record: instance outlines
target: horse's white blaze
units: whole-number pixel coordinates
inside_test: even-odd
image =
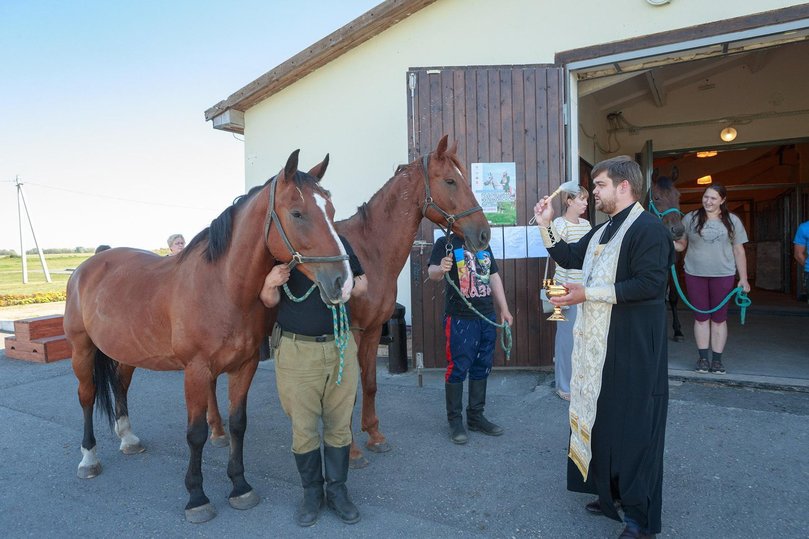
[[[340,251],[340,255],[346,255],[346,252],[341,241],[328,216],[327,209],[327,200],[321,194],[314,194],[315,200],[317,205],[321,210],[329,230]],[[345,281],[342,288],[342,302],[348,301],[353,285],[353,281],[349,264],[347,260],[343,261],[344,271],[348,277]]]
[[[96,455],[96,447],[88,450],[81,446],[82,458],[78,468],[89,468],[98,465],[99,461]]]
[[[119,449],[122,450],[126,447],[137,446],[140,442],[139,438],[133,434],[128,416],[123,416],[116,420],[115,427],[115,431],[121,440],[121,443]]]

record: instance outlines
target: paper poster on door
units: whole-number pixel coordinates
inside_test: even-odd
[[[473,191],[487,218],[492,225],[516,225],[517,221],[516,212],[516,162],[505,162],[501,163],[471,163],[471,184]]]

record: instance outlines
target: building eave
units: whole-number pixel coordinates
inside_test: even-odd
[[[336,31],[330,34],[261,76],[205,111],[205,121],[212,120],[230,110],[243,112],[265,99],[287,87],[354,48],[378,35],[414,13],[435,2],[437,0],[386,0]],[[238,131],[239,126],[231,126],[229,122],[221,122],[220,126],[214,125],[215,128],[231,131],[242,132],[244,126]]]

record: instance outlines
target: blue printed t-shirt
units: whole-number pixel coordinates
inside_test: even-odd
[[[498,272],[498,266],[490,248],[485,249],[476,255],[465,249],[462,238],[452,235],[452,253],[457,249],[463,249],[463,267],[462,274],[459,278],[458,260],[453,256],[455,263],[449,273],[450,278],[461,291],[463,295],[481,314],[490,315],[495,313],[489,280],[490,276]],[[478,316],[469,309],[464,301],[452,287],[447,286],[445,292],[445,315],[461,318],[474,318]],[[440,237],[434,244],[430,258],[429,265],[439,266],[446,255],[446,237]]]
[[[803,245],[809,253],[809,220],[799,225],[793,243],[797,245]],[[809,272],[809,259],[808,257],[804,267],[804,271]]]

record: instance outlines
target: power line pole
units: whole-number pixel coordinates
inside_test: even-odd
[[[33,223],[25,200],[21,182],[19,176],[16,176],[15,181],[17,189],[18,215],[20,235],[20,243],[22,266],[23,280],[23,284],[27,284],[28,278],[27,257],[24,245],[24,241],[22,219],[22,209],[24,208],[27,219],[43,270],[47,282],[51,283],[52,281],[44,255],[43,251],[40,247],[35,235]]]

